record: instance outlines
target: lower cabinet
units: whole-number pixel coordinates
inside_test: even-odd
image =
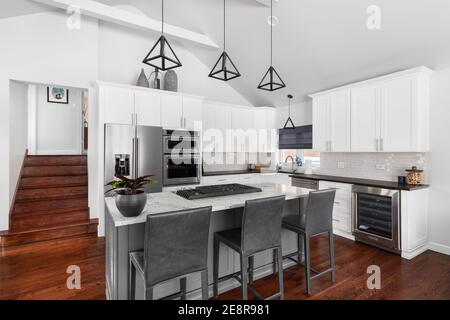
[[[348,184],[332,182],[324,181],[319,181],[319,189],[325,189],[334,188],[336,189],[336,193],[333,211],[333,229],[335,234],[354,240],[352,233],[352,215],[351,211],[352,191],[352,185]]]

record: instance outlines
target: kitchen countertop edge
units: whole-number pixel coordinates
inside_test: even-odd
[[[343,183],[366,186],[383,188],[400,190],[407,191],[412,191],[416,190],[429,188],[429,185],[425,184],[417,185],[401,185],[396,182],[390,181],[377,180],[346,177],[335,176],[316,174],[292,174],[288,177],[305,179],[312,180],[318,180],[334,182]]]

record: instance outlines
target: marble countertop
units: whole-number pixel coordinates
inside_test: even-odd
[[[207,198],[194,200],[188,200],[179,196],[172,192],[161,192],[148,194],[148,199],[147,204],[143,212],[138,217],[124,217],[117,209],[114,198],[109,197],[104,199],[107,207],[116,227],[140,223],[144,223],[148,214],[156,214],[193,208],[212,206],[212,211],[221,211],[235,208],[244,207],[246,200],[256,199],[281,195],[285,195],[287,200],[305,197],[313,190],[303,188],[299,188],[281,184],[271,183],[252,184],[252,186],[261,188],[262,192],[259,192],[218,197]]]

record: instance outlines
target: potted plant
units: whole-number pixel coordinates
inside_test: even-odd
[[[147,200],[147,195],[143,189],[146,185],[158,183],[156,181],[149,178],[154,175],[149,175],[131,179],[127,178],[124,176],[116,176],[117,180],[113,180],[105,185],[113,187],[105,193],[114,192],[115,202],[118,209],[124,217],[134,217],[140,215],[146,206]]]

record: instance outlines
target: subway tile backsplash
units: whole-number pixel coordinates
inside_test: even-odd
[[[321,174],[328,175],[344,176],[379,180],[396,181],[399,175],[406,175],[405,169],[416,166],[420,169],[424,170],[423,177],[423,183],[427,182],[427,153],[321,153],[320,166],[317,172]]]

